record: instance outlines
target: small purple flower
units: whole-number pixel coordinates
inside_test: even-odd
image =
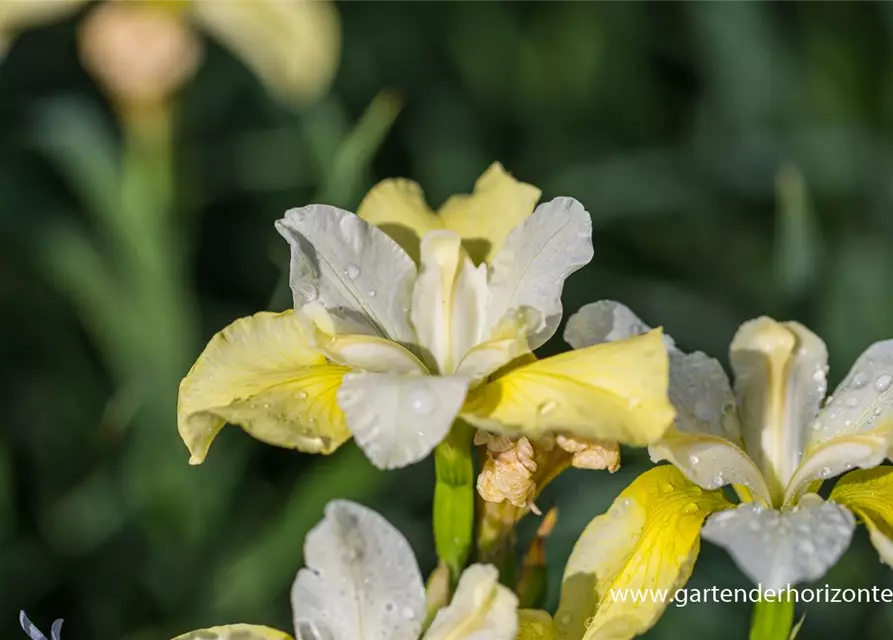
[[[45,636],[31,623],[24,611],[20,611],[19,619],[22,628],[31,640],[47,640]],[[51,626],[51,635],[50,640],[61,640],[60,636],[63,620],[58,618]]]

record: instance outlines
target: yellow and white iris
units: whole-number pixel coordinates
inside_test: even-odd
[[[766,590],[820,578],[848,547],[857,516],[866,524],[883,562],[893,565],[893,467],[879,465],[890,456],[893,425],[893,341],[875,342],[858,359],[848,375],[821,408],[826,391],[827,351],[823,341],[802,325],[763,317],[742,324],[729,350],[735,377],[734,391],[719,362],[701,353],[683,354],[667,339],[670,361],[670,396],[678,414],[674,425],[660,441],[649,447],[653,461],[670,461],[641,475],[620,495],[607,513],[594,519],[580,538],[566,567],[561,605],[555,619],[554,637],[585,640],[632,638],[653,626],[667,602],[624,602],[612,597],[612,589],[667,589],[669,597],[688,580],[698,553],[700,535],[727,549],[742,571]],[[569,320],[564,338],[576,348],[586,348],[646,331],[647,327],[627,308],[615,302],[604,301],[585,306]],[[838,481],[826,502],[817,493],[823,480],[861,466]],[[729,502],[718,488],[731,484],[741,499],[737,506]]]
[[[418,188],[405,181],[384,181],[366,197],[358,215],[319,204],[289,211],[275,226],[291,245],[290,281],[296,310],[278,314],[264,312],[238,320],[214,337],[181,384],[178,413],[179,431],[196,464],[203,461],[214,438],[226,422],[237,424],[261,441],[310,452],[331,453],[352,435],[371,461],[382,469],[405,466],[424,458],[446,436],[457,417],[483,429],[514,436],[540,437],[553,431],[638,445],[656,442],[672,421],[674,413],[667,398],[668,359],[658,330],[624,340],[529,362],[529,352],[553,335],[562,313],[560,297],[565,278],[592,258],[590,216],[576,200],[560,197],[531,211],[540,192],[509,177],[497,164],[478,181],[474,195],[450,198],[439,217],[427,210]],[[410,255],[418,250],[418,266]]]
[[[348,501],[333,501],[327,505],[324,518],[306,537],[304,552],[307,567],[299,571],[291,591],[291,600],[296,640],[419,640],[463,640],[477,638],[492,640],[514,640],[518,628],[516,595],[498,582],[498,571],[491,565],[472,565],[464,571],[449,605],[438,611],[424,635],[422,631],[426,616],[426,594],[420,571],[409,543],[400,532],[375,511]],[[264,626],[236,624],[195,631],[179,636],[174,640],[293,640],[289,634]]]

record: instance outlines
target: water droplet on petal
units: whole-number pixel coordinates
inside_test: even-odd
[[[436,404],[436,398],[432,392],[424,388],[418,388],[413,390],[410,396],[410,405],[413,412],[418,415],[429,415],[434,411]]]
[[[359,267],[355,264],[350,263],[352,264],[348,264],[345,270],[345,275],[351,280],[355,279],[360,275],[360,271]]]
[[[673,492],[674,489],[672,485],[668,483],[665,483],[661,485],[661,493],[665,494],[669,494]]]
[[[305,283],[298,286],[296,292],[305,302],[313,302],[318,299],[319,292],[316,286],[311,283]]]
[[[860,402],[858,398],[854,396],[848,397],[845,403],[846,405],[847,406],[851,408],[855,408],[859,406]]]
[[[371,288],[367,293],[370,298],[377,296],[375,290],[371,290]]]
[[[685,505],[682,510],[683,514],[691,515],[696,514],[699,510],[698,505],[692,502]]]
[[[300,392],[296,394],[296,397],[301,400],[306,399],[308,396],[307,392],[303,391],[300,391]]]
[[[864,387],[869,381],[869,376],[864,372],[859,372],[855,374],[852,380],[852,387],[855,389],[860,389]]]
[[[700,458],[696,455],[691,455],[689,459],[692,465],[696,465],[700,462]]]
[[[813,380],[817,382],[822,382],[825,378],[826,374],[823,368],[819,368],[814,372],[813,376]]]
[[[694,412],[697,419],[706,422],[710,421],[714,417],[714,413],[710,404],[707,400],[701,399],[695,403]]]
[[[887,374],[882,374],[876,378],[874,385],[875,389],[879,392],[884,392],[888,390],[893,382],[893,377]]]
[[[557,401],[549,400],[539,405],[538,410],[539,414],[544,416],[550,413],[556,409],[558,405]]]
[[[820,471],[820,477],[823,478],[827,478],[831,475],[831,471],[830,467],[825,466],[827,467],[823,467]]]
[[[402,616],[409,620],[413,620],[415,617],[415,613],[411,607],[406,606],[401,610]]]

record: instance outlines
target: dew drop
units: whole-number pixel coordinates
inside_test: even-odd
[[[436,398],[432,392],[423,388],[417,388],[410,394],[410,405],[413,412],[418,415],[429,415],[434,411],[436,403]]]
[[[303,391],[301,391],[295,395],[297,398],[302,400],[307,398],[308,396],[307,392]]]
[[[823,467],[820,471],[820,477],[823,478],[827,478],[831,475],[831,471],[830,467],[825,466],[827,467]]]
[[[694,502],[690,502],[683,507],[682,512],[683,514],[690,515],[696,514],[699,510],[698,506]]]
[[[704,422],[708,422],[714,417],[714,413],[708,401],[701,399],[696,402],[694,408],[695,417]]]
[[[874,413],[875,416],[879,416],[882,414],[882,410],[879,406],[875,408],[873,413]]]
[[[674,490],[672,485],[668,483],[665,483],[661,485],[661,493],[665,494],[669,494],[673,492],[673,490]]]
[[[594,616],[590,617],[589,617],[585,620],[584,624],[587,629],[592,626],[592,625],[594,621]]]
[[[696,465],[700,462],[700,458],[696,455],[691,455],[689,459],[689,460],[692,465]]]
[[[352,264],[348,264],[345,270],[345,274],[349,279],[354,280],[360,275],[360,271],[359,267],[355,264],[351,263]]]
[[[402,608],[401,612],[404,618],[412,621],[415,617],[415,613],[411,607],[406,606]]]
[[[879,392],[884,392],[888,390],[893,382],[893,377],[887,374],[882,374],[876,378],[874,385],[875,389]]]
[[[372,298],[376,296],[376,294],[375,290],[371,290],[371,288],[367,293],[370,298]]]
[[[845,403],[846,405],[847,406],[851,408],[855,408],[859,406],[860,402],[858,398],[854,396],[848,397]]]
[[[821,382],[825,380],[826,374],[823,369],[819,368],[814,372],[813,376],[813,380],[817,382]]]
[[[319,295],[319,292],[316,286],[311,283],[307,283],[300,285],[297,289],[297,294],[306,302],[312,302],[318,299]]]
[[[538,410],[539,414],[544,416],[550,413],[556,409],[558,405],[557,401],[549,400],[539,405]]]
[[[864,372],[859,372],[852,378],[852,387],[856,389],[861,389],[867,384],[869,379],[868,375]]]

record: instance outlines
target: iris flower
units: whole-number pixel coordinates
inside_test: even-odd
[[[426,596],[421,574],[410,545],[400,532],[376,512],[350,501],[333,501],[326,506],[324,519],[307,536],[304,551],[307,567],[299,571],[290,593],[296,640],[419,640],[514,640],[517,630],[517,599],[511,591],[498,583],[498,571],[490,565],[472,565],[463,572],[450,605],[438,611],[422,636],[426,616]],[[287,633],[263,626],[236,624],[195,631],[179,636],[174,640],[293,640]]]
[[[263,312],[237,321],[214,336],[180,386],[179,430],[195,464],[202,463],[215,436],[226,422],[236,424],[261,441],[309,452],[330,453],[352,436],[371,461],[380,468],[398,468],[425,458],[446,436],[457,417],[488,431],[514,436],[540,437],[551,432],[644,445],[659,439],[675,415],[666,395],[668,360],[659,329],[629,339],[531,361],[528,354],[554,334],[562,314],[561,293],[565,277],[591,260],[591,217],[575,199],[557,198],[532,210],[540,192],[509,177],[497,164],[477,182],[474,195],[450,197],[438,215],[428,210],[418,186],[403,180],[386,180],[366,196],[358,215],[329,206],[313,205],[289,211],[275,226],[291,247],[290,283],[296,309],[280,313]]]
[[[127,93],[126,97],[141,96],[158,84],[162,76],[178,73],[177,68],[188,63],[165,55],[172,38],[182,38],[178,31],[160,27],[150,14],[170,16],[182,22],[183,28],[192,27],[209,35],[232,52],[279,98],[288,102],[304,102],[316,97],[327,89],[337,69],[340,46],[340,23],[334,4],[326,0],[135,0],[126,2],[112,1],[91,9],[86,21],[95,24],[83,34],[87,41],[81,43],[88,67],[104,81]],[[84,0],[3,0],[0,4],[0,57],[12,40],[25,30],[66,17],[88,1]]]
[[[762,317],[743,323],[731,343],[730,358],[735,375],[734,390],[719,362],[699,352],[684,354],[667,339],[670,356],[670,397],[677,411],[676,423],[650,450],[653,461],[670,461],[643,474],[622,492],[606,514],[596,517],[580,537],[566,567],[561,602],[553,629],[557,638],[630,638],[651,628],[675,591],[687,582],[698,554],[701,536],[727,549],[743,572],[764,589],[777,589],[820,578],[848,547],[858,517],[866,526],[883,562],[893,564],[893,467],[879,465],[890,456],[893,391],[893,339],[873,344],[857,360],[850,372],[822,406],[827,384],[827,351],[823,341],[801,324]],[[585,306],[569,320],[564,338],[576,348],[587,348],[647,331],[647,327],[626,306],[604,301]],[[668,589],[667,601],[624,602],[612,597],[611,589]],[[847,471],[824,501],[817,493],[824,481]],[[731,504],[719,489],[730,484],[739,497],[739,505]]]

